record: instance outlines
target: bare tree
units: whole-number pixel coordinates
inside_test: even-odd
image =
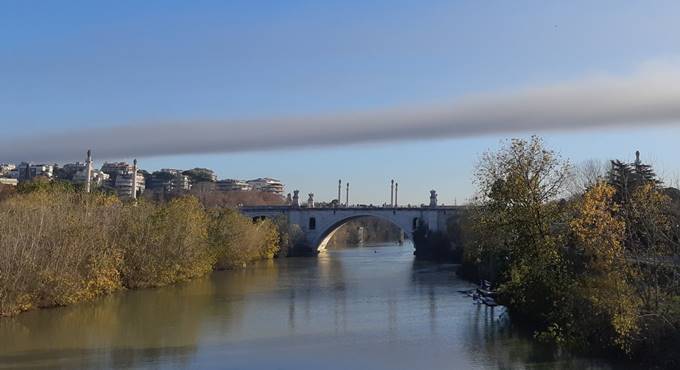
[[[582,194],[598,182],[606,178],[608,167],[607,162],[599,159],[588,159],[575,166],[571,174],[571,177],[567,187],[569,193],[573,196]]]

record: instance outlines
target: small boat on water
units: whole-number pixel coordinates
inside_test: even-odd
[[[478,287],[477,292],[481,295],[487,297],[492,297],[497,295],[497,293],[491,290],[479,288]]]
[[[494,307],[498,306],[498,304],[493,298],[489,297],[481,297],[480,299],[482,303],[490,307]]]
[[[491,289],[491,283],[486,280],[481,280],[479,288],[463,289],[459,289],[458,292],[466,295],[472,298],[475,304],[483,304],[489,307],[494,307],[499,306],[494,297],[497,297],[497,293]]]

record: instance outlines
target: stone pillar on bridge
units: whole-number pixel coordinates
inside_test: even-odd
[[[430,193],[430,207],[437,207],[437,194],[435,190],[431,190]]]
[[[313,200],[314,195],[313,193],[309,193],[308,195],[309,197],[307,201],[307,207],[310,208],[314,208],[314,198]]]
[[[342,181],[340,178],[338,181],[338,192],[337,201],[337,205],[340,206],[342,202],[341,201],[341,187]]]
[[[398,207],[398,183],[395,183],[394,203],[394,207]]]
[[[394,186],[395,182],[392,178],[391,183],[391,192],[390,203],[390,207],[393,207],[394,205]]]
[[[350,185],[349,182],[347,182],[346,187],[346,199],[345,206],[348,207],[349,207],[349,189]]]
[[[294,190],[293,194],[294,193],[292,201],[292,207],[297,208],[301,207],[300,206],[299,194],[299,190]]]

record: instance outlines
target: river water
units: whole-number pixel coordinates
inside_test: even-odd
[[[32,311],[13,318],[0,319],[0,368],[100,368],[117,369],[121,368],[320,369],[450,369],[515,368],[608,369],[606,364],[568,355],[535,343],[511,329],[502,308],[493,309],[477,305],[457,291],[471,286],[455,276],[455,266],[413,261],[412,245],[386,245],[326,251],[315,258],[291,258],[265,262],[243,270],[216,272],[205,278],[172,287],[124,292],[89,303],[54,309]]]

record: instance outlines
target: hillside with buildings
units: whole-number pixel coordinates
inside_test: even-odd
[[[152,172],[144,171],[135,160],[132,164],[125,162],[104,162],[99,169],[93,168],[92,153],[88,152],[85,162],[54,164],[22,162],[18,164],[10,163],[0,163],[0,186],[15,187],[21,183],[35,181],[64,182],[89,190],[115,194],[122,199],[135,199],[141,196],[157,200],[171,199],[181,195],[191,194],[196,196],[207,205],[234,206],[241,204],[268,205],[284,203],[284,184],[279,180],[267,177],[248,180],[232,179],[218,179],[213,170],[205,168],[195,168],[186,170],[165,168]]]

